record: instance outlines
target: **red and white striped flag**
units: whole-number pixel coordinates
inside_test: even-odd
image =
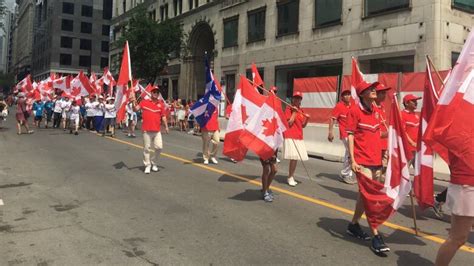
[[[294,92],[301,92],[303,96],[302,98],[301,107],[305,114],[310,114],[310,123],[328,123],[330,118],[333,107],[336,105],[338,80],[338,76],[334,76],[330,77],[326,77],[304,78],[294,79]]]
[[[130,92],[129,88],[129,84],[133,81],[131,70],[131,62],[130,58],[128,41],[126,41],[124,46],[121,66],[119,76],[117,83],[117,87],[115,101],[115,107],[117,111],[117,117],[116,115],[117,122],[122,122],[125,118],[126,106],[128,102]]]

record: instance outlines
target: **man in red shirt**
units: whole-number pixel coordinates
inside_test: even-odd
[[[381,141],[382,163],[383,168],[382,173],[384,176],[388,162],[388,126],[387,117],[384,104],[388,90],[392,87],[388,87],[381,83],[379,83],[376,88],[377,97],[374,104],[375,106],[375,111],[379,114],[381,134]]]
[[[348,134],[349,149],[352,162],[351,164],[352,170],[356,173],[360,173],[367,177],[380,182],[381,180],[381,168],[382,162],[380,130],[380,121],[378,113],[375,110],[374,102],[377,97],[376,90],[378,82],[370,83],[363,81],[355,87],[361,102],[352,106],[349,112],[348,117],[346,130]],[[359,193],[355,210],[352,221],[348,226],[347,233],[352,236],[365,240],[370,240],[369,235],[363,231],[359,224],[359,222],[364,212],[364,203]],[[375,228],[371,228],[373,235],[371,249],[377,253],[388,252],[390,249],[385,244],[382,237]]]
[[[210,119],[205,126],[201,128],[203,145],[203,161],[205,165],[209,164],[209,160],[215,164],[219,164],[215,157],[217,153],[218,149],[218,145],[220,141],[219,130],[218,116],[217,107],[212,114]]]
[[[308,124],[309,115],[303,113],[300,107],[302,99],[302,92],[294,92],[292,99],[292,105],[287,105],[285,112],[285,116],[288,122],[289,128],[283,133],[284,137],[283,150],[283,158],[290,160],[289,167],[289,175],[287,181],[289,185],[295,187],[298,183],[294,179],[294,173],[296,169],[298,159],[304,161],[308,160],[308,156],[304,142],[303,137],[303,128]]]
[[[337,103],[332,112],[332,116],[329,123],[328,141],[332,142],[334,138],[333,129],[334,123],[336,120],[339,125],[339,133],[340,138],[343,143],[345,148],[345,152],[343,164],[343,168],[340,172],[340,177],[342,182],[349,184],[355,184],[356,182],[353,177],[353,173],[351,169],[350,156],[348,146],[346,127],[347,121],[347,115],[351,107],[351,95],[350,90],[346,89],[341,92],[341,101]]]
[[[168,124],[167,124],[165,107],[163,103],[159,98],[159,87],[154,87],[151,92],[151,100],[144,99],[137,105],[136,99],[133,99],[132,103],[134,111],[142,110],[142,127],[144,142],[144,157],[143,161],[145,166],[144,174],[149,174],[151,170],[155,172],[159,171],[155,161],[156,156],[160,154],[163,147],[161,132],[161,122],[162,120],[165,127],[165,133],[169,132]]]
[[[417,108],[417,100],[421,99],[421,97],[418,97],[412,94],[407,94],[403,99],[403,104],[405,108],[401,113],[401,116],[404,128],[407,135],[407,139],[409,144],[408,150],[414,154],[416,154],[417,146],[417,141],[420,122],[420,117],[414,112]],[[408,165],[413,165],[414,159],[412,159]]]

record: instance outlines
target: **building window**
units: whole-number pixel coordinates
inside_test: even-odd
[[[365,16],[377,15],[396,10],[408,8],[410,4],[410,0],[365,0]]]
[[[234,99],[235,94],[236,90],[235,81],[235,74],[226,74],[225,76],[226,92],[227,96],[231,99]]]
[[[179,11],[178,6],[178,2],[177,0],[173,0],[173,4],[174,16],[177,16],[178,14],[178,9]]]
[[[83,50],[89,50],[90,52],[91,48],[91,40],[87,39],[80,39],[80,49]]]
[[[414,55],[409,56],[393,57],[376,59],[366,60],[361,60],[360,63],[361,66],[365,65],[369,67],[369,73],[393,73],[400,72],[404,73],[409,72],[414,72]]]
[[[73,43],[73,39],[70,37],[61,36],[60,47],[63,48],[72,48]]]
[[[62,22],[61,29],[64,31],[73,31],[73,24],[74,26],[73,20],[63,19],[62,18]]]
[[[193,8],[193,0],[188,0],[189,10],[192,10]]]
[[[81,56],[83,55],[79,56],[79,66],[83,67],[87,67],[90,68],[91,62],[91,56]]]
[[[451,55],[451,64],[453,68],[456,63],[460,55],[460,53],[458,52],[452,52]]]
[[[182,0],[175,0],[173,1],[174,11],[174,15],[176,16],[182,14]]]
[[[224,43],[223,41],[224,48],[227,47],[237,46],[238,44],[238,16],[234,16],[236,17],[225,19],[224,22]]]
[[[266,8],[262,8],[264,9],[259,9],[254,11],[250,11],[248,14],[248,42],[253,42],[263,40],[265,39],[265,24]]]
[[[101,44],[101,51],[104,52],[109,52],[109,42],[105,41],[102,41]]]
[[[195,0],[195,4],[194,5],[196,9],[199,5],[199,0]]]
[[[108,66],[108,58],[106,57],[101,57],[101,67],[102,69]]]
[[[81,15],[84,17],[92,17],[93,15],[93,8],[92,6],[82,5]]]
[[[315,26],[322,26],[334,24],[341,22],[342,6],[342,0],[315,0]]]
[[[81,33],[90,33],[88,34],[92,33],[92,23],[85,22],[81,22]]]
[[[454,8],[469,12],[470,13],[474,13],[474,1],[470,0],[453,0],[452,3],[452,5]]]
[[[112,0],[103,0],[103,15],[102,13],[103,19],[110,20],[112,17],[112,9],[113,5]]]
[[[161,21],[163,21],[167,19],[168,19],[168,4],[166,4],[160,7],[160,17]]]
[[[65,14],[74,14],[74,3],[63,2],[62,8],[62,12]]]
[[[60,65],[71,65],[72,59],[72,58],[71,54],[60,54]]]
[[[277,3],[278,15],[277,35],[283,35],[290,34],[298,32],[299,10],[299,0],[282,0]]]
[[[105,36],[109,36],[110,32],[110,25],[102,25],[102,35]]]

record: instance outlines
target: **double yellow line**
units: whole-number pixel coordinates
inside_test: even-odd
[[[334,210],[350,215],[354,215],[353,211],[337,205],[324,201],[313,198],[297,193],[284,189],[278,187],[272,186],[272,189],[286,195],[308,202]],[[229,176],[258,186],[262,186],[260,182],[241,176],[218,169],[201,164],[173,155],[165,153],[161,153],[162,156],[207,170],[216,173]],[[415,231],[416,230],[389,222],[385,222],[383,225],[393,229],[405,232],[411,234],[416,235]],[[418,235],[423,238],[440,244],[444,243],[445,239],[418,231]],[[137,148],[143,149],[143,146],[139,145],[129,142],[114,138],[107,137],[107,139]],[[464,245],[459,249],[470,253],[474,253],[474,248]],[[363,218],[365,219],[365,215]]]

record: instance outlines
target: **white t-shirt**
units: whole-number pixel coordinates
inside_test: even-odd
[[[116,117],[116,113],[115,106],[114,104],[105,104],[105,116],[103,117],[108,118],[114,118]]]
[[[91,117],[95,116],[95,111],[93,105],[93,103],[89,102],[88,101],[85,105],[86,111],[86,115],[87,117]]]
[[[64,116],[69,110],[72,104],[72,102],[70,101],[62,101],[61,103],[61,107],[63,115]]]
[[[104,110],[105,108],[104,103],[94,102],[93,105],[94,103],[95,116],[104,116]]]
[[[54,112],[57,113],[62,113],[62,107],[61,107],[63,100],[61,99],[57,100],[56,100],[54,104]]]
[[[80,113],[80,107],[76,105],[77,106],[71,106],[70,109],[70,119],[73,120],[79,119]]]

